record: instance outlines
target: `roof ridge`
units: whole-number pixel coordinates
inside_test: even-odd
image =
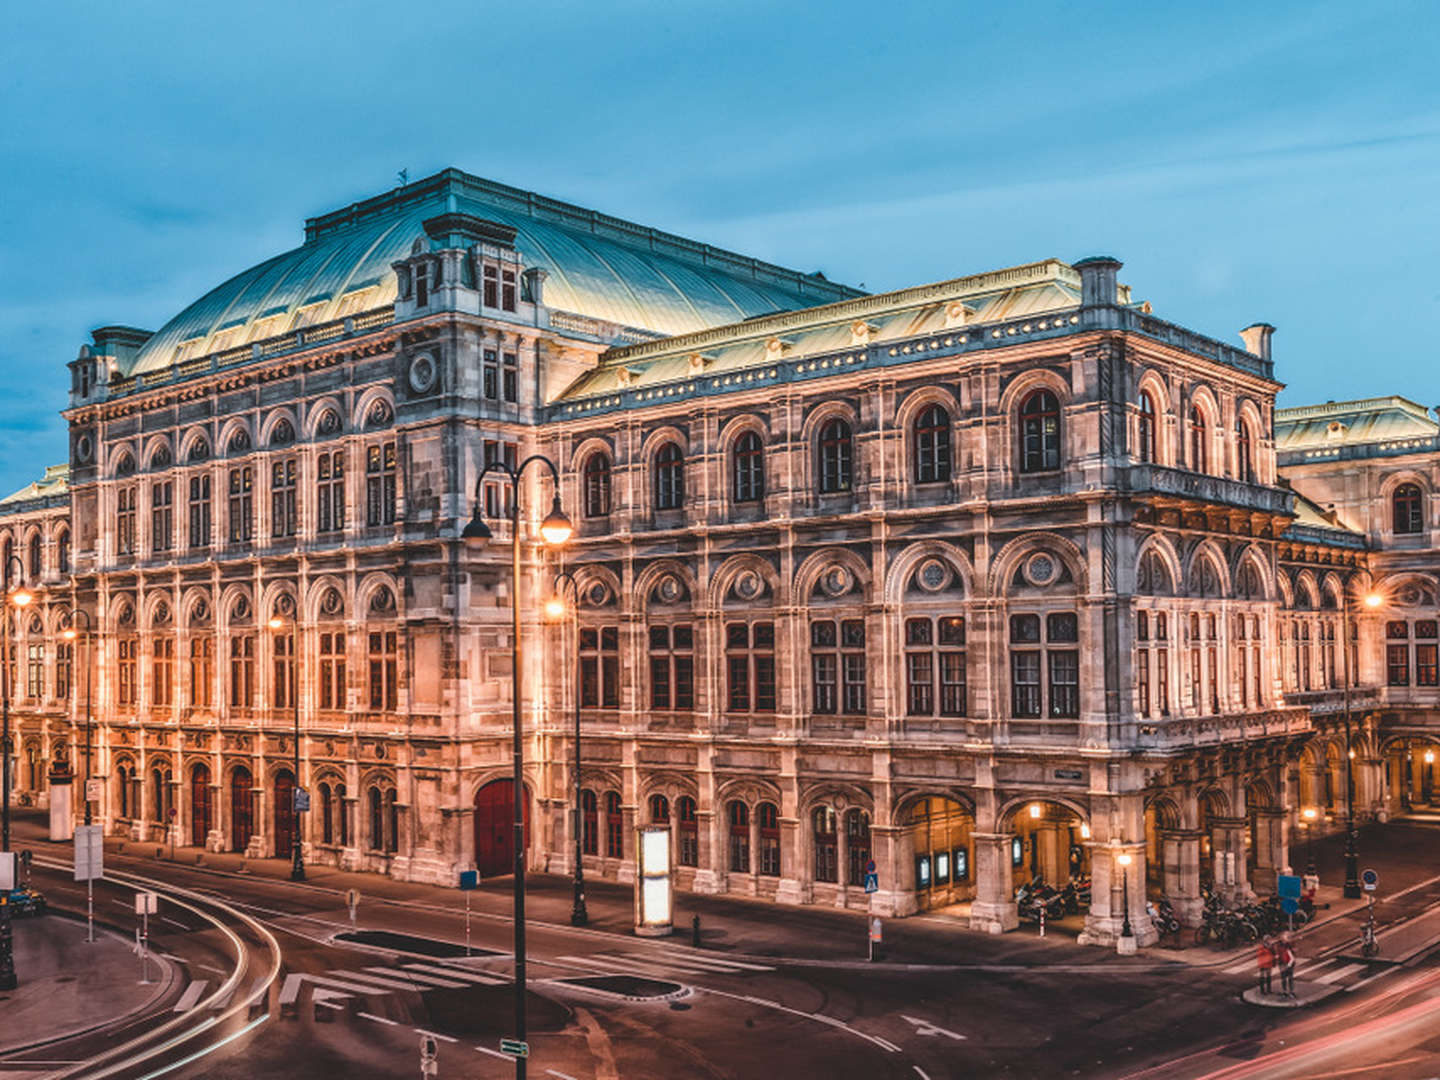
[[[1398,408],[1417,417],[1433,421],[1429,410],[1424,406],[1398,394],[1379,397],[1275,409],[1275,421],[1303,419],[1387,407]]]

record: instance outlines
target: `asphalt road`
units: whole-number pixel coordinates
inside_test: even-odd
[[[697,952],[679,937],[656,940],[538,921],[529,925],[530,1076],[565,1080],[639,1080],[680,1077],[792,1080],[805,1078],[1114,1077],[1419,1077],[1440,1074],[1440,970],[1421,960],[1401,968],[1350,964],[1344,957],[1355,932],[1354,918],[1337,919],[1316,931],[1303,953],[1318,971],[1339,972],[1333,998],[1299,1013],[1257,1009],[1238,998],[1251,979],[1245,959],[1206,953],[1202,964],[1148,958],[1125,963],[1097,950],[1064,944],[1025,951],[1019,935],[996,939],[952,931],[938,962],[868,964],[808,939],[821,913],[752,905],[731,910],[731,919],[763,918],[772,939],[797,943],[789,955],[762,955],[710,945]],[[165,1075],[224,1078],[404,1077],[420,1075],[420,1041],[428,1032],[437,1040],[439,1077],[510,1077],[515,1067],[499,1053],[499,1040],[512,1033],[511,924],[503,914],[503,881],[478,906],[471,925],[472,958],[463,957],[464,913],[454,892],[410,890],[392,900],[366,895],[355,927],[422,938],[364,946],[335,939],[352,928],[342,891],[320,881],[300,886],[257,874],[238,874],[107,853],[107,870],[142,874],[217,900],[262,925],[279,946],[284,968],[264,993],[262,1019],[243,1013],[214,1026],[205,1046],[231,1042]],[[1438,824],[1398,824],[1367,832],[1364,847],[1392,893],[1411,889],[1384,914],[1392,923],[1426,912],[1439,900]],[[154,926],[155,947],[174,957],[183,975],[165,1005],[169,1019],[199,1013],[233,968],[220,933],[183,914]],[[53,904],[70,907],[79,894],[58,875],[36,871]],[[263,942],[247,939],[250,975],[262,967]],[[461,955],[435,956],[427,941],[458,945]],[[618,976],[631,979],[580,986],[567,980]],[[111,903],[113,920],[126,931],[133,918]],[[1321,874],[1329,880],[1332,851],[1321,845]],[[66,848],[36,845],[37,852],[61,859]],[[175,1013],[189,992],[192,1007]]]

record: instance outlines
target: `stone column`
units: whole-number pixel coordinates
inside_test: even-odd
[[[1276,877],[1289,863],[1288,852],[1285,840],[1285,811],[1271,808],[1260,808],[1255,811],[1254,835],[1253,839],[1256,865],[1251,886],[1257,891],[1269,894],[1275,891],[1277,884]]]
[[[976,832],[972,834],[975,846],[975,863],[976,899],[972,902],[970,928],[996,934],[1015,929],[1019,924],[1018,912],[1014,897],[1010,856],[1010,833]]]
[[[1210,821],[1212,830],[1212,856],[1214,860],[1214,877],[1217,892],[1231,902],[1244,902],[1254,898],[1248,880],[1248,870],[1245,847],[1245,835],[1248,829],[1248,821],[1243,818],[1228,818],[1212,817]]]
[[[719,815],[713,810],[697,809],[697,820],[698,866],[694,875],[693,890],[698,893],[718,893],[724,888],[725,874],[723,868],[724,845],[716,841],[716,820]]]
[[[1186,926],[1198,925],[1203,904],[1200,892],[1200,831],[1192,829],[1162,830],[1160,837],[1163,888],[1164,894],[1170,901],[1178,919]]]
[[[906,888],[913,863],[913,851],[906,841],[907,829],[891,825],[879,826],[872,824],[870,837],[872,858],[877,868],[878,890],[869,896],[869,909],[871,914],[887,917],[899,917],[915,913],[917,909],[913,888]]]
[[[1128,877],[1129,920],[1137,947],[1149,946],[1158,940],[1158,935],[1145,909],[1145,846],[1143,842],[1117,843],[1100,843],[1092,841],[1089,845],[1092,877],[1092,902],[1078,943],[1113,946],[1121,936],[1124,923],[1123,903]],[[1131,861],[1128,867],[1121,866],[1117,859],[1122,854],[1129,854]]]

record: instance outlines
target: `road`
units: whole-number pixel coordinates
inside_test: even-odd
[[[1408,966],[1354,963],[1345,956],[1356,933],[1354,917],[1337,918],[1306,939],[1305,962],[1317,978],[1336,973],[1333,998],[1296,1014],[1254,1008],[1237,996],[1251,979],[1247,959],[1191,951],[1202,963],[1120,958],[1067,944],[1017,956],[1018,934],[999,939],[950,932],[951,951],[936,961],[869,964],[798,945],[817,920],[814,912],[753,906],[773,927],[793,927],[797,948],[780,957],[710,945],[696,951],[680,936],[658,940],[535,920],[529,927],[530,1076],[570,1080],[653,1078],[908,1078],[1077,1076],[1165,1078],[1301,1076],[1416,1077],[1440,1074],[1435,1038],[1440,970],[1421,957]],[[348,1078],[419,1076],[419,1043],[425,1032],[437,1038],[441,1077],[510,1077],[514,1064],[499,1053],[499,1039],[512,1033],[511,930],[498,890],[472,918],[470,958],[457,893],[408,889],[405,896],[363,898],[355,924],[366,940],[343,940],[352,927],[343,892],[318,873],[304,884],[107,852],[107,918],[127,933],[134,918],[123,909],[126,874],[161,882],[242,939],[238,950],[219,928],[166,902],[153,928],[155,948],[172,958],[181,974],[163,1008],[146,1019],[212,1024],[165,1054],[166,1075],[223,1078],[344,1076]],[[1401,897],[1380,910],[1394,923],[1433,911],[1440,889],[1425,873],[1440,832],[1435,826],[1395,825],[1367,842]],[[82,894],[58,872],[37,866],[39,882],[57,905],[83,910]],[[244,1002],[267,963],[267,936],[273,938],[280,960],[253,1013]],[[36,1060],[79,1060],[86,1047],[73,1046]],[[158,1075],[154,1061],[114,1075]],[[246,974],[233,980],[239,955]],[[206,1047],[205,1057],[176,1065]]]

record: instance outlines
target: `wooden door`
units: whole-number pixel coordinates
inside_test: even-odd
[[[476,794],[474,819],[476,864],[482,878],[512,874],[514,866],[512,780],[496,780],[481,788]],[[524,843],[529,844],[529,806],[526,798],[522,807],[524,826]]]
[[[231,798],[232,806],[232,847],[234,851],[241,852],[245,851],[253,833],[254,810],[253,803],[253,779],[248,769],[241,767],[232,772]]]
[[[191,804],[191,842],[194,847],[205,847],[211,827],[212,811],[210,772],[207,766],[202,763],[195,765],[192,771]]]

